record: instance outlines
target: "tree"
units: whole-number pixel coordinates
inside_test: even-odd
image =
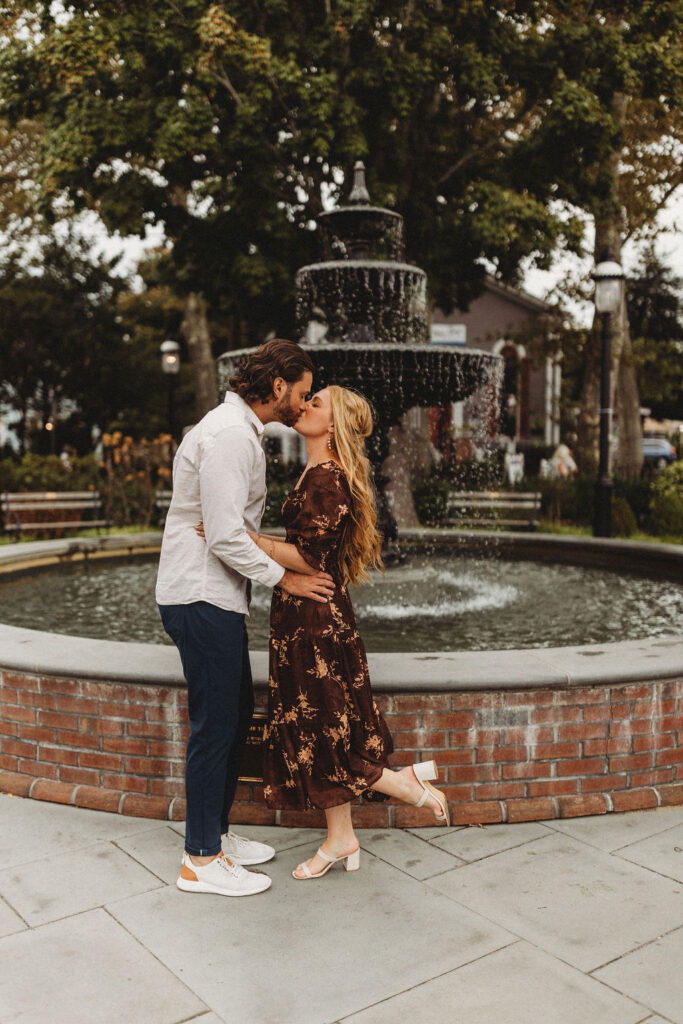
[[[683,419],[683,279],[673,274],[658,258],[652,248],[644,254],[636,273],[628,282],[627,299],[635,362],[643,400],[656,418]]]

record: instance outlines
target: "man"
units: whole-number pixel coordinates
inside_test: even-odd
[[[260,443],[265,424],[275,420],[292,427],[305,408],[305,399],[311,388],[313,366],[307,354],[292,342],[276,339],[262,345],[232,379],[223,404],[207,414],[185,437],[175,456],[173,496],[165,524],[156,594],[164,627],[178,648],[187,682],[190,725],[186,762],[186,841],[178,887],[189,892],[209,892],[232,896],[251,895],[269,888],[271,880],[266,874],[246,870],[245,865],[264,863],[274,857],[274,848],[236,836],[229,828],[229,813],[234,797],[242,751],[253,713],[253,692],[245,625],[251,579],[323,603],[334,592],[331,577],[323,573],[305,575],[282,569],[251,540],[246,531],[258,532],[265,499],[265,457]],[[194,531],[202,519],[206,542]]]

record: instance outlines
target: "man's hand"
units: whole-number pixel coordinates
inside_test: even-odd
[[[294,596],[307,598],[325,604],[333,594],[335,589],[333,579],[328,573],[318,572],[313,575],[307,575],[300,573],[286,570],[278,585],[284,590]]]

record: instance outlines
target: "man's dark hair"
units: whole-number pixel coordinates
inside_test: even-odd
[[[306,371],[314,372],[313,362],[306,352],[296,343],[283,339],[276,338],[262,344],[239,368],[235,374],[229,381],[230,388],[246,401],[251,402],[259,399],[265,402],[272,396],[274,380],[279,377],[291,385],[299,381]]]

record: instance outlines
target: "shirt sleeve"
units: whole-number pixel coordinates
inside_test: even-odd
[[[304,483],[301,504],[294,522],[290,524],[296,547],[305,561],[317,570],[328,571],[333,559],[336,555],[351,505],[350,494],[346,485],[336,474],[324,468],[309,470],[309,478]]]
[[[230,426],[209,439],[202,449],[199,474],[201,506],[206,541],[212,554],[241,575],[272,587],[280,581],[285,571],[283,567],[266,555],[248,535],[244,522],[244,511],[248,503],[254,456],[253,441],[245,429]]]

